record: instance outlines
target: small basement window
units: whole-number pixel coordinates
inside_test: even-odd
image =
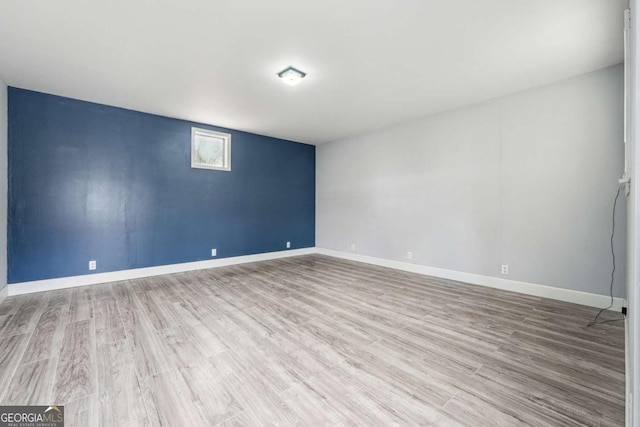
[[[191,168],[200,168],[227,171],[231,171],[231,135],[226,133],[217,132],[209,130],[197,128],[192,128],[191,137]]]

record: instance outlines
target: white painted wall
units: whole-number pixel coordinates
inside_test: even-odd
[[[628,223],[628,251],[627,288],[628,307],[626,351],[627,421],[627,427],[640,427],[640,340],[638,335],[640,331],[640,317],[638,313],[640,306],[640,229],[638,225],[637,216],[640,211],[640,151],[638,147],[640,143],[640,135],[637,118],[640,111],[640,33],[637,28],[640,21],[639,1],[631,0],[630,4],[631,16],[630,59],[631,77],[630,104],[631,110],[629,116],[633,118],[630,122],[630,134],[628,140],[630,147],[629,166],[631,182],[627,215]]]
[[[7,117],[7,87],[0,79],[0,302],[7,296],[7,199],[7,181],[8,173],[7,158],[8,140]]]
[[[317,248],[349,252],[351,243],[356,243],[356,252],[367,256],[407,262],[406,251],[413,251],[413,263],[427,266],[605,295],[609,294],[611,209],[623,165],[623,66],[615,66],[488,102],[383,129],[372,133],[321,145],[317,149]],[[624,296],[625,245],[625,197],[619,198],[615,244],[618,273],[615,283],[615,296]],[[501,264],[509,264],[510,275],[500,275]]]

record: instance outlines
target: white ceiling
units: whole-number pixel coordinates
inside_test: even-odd
[[[0,0],[0,76],[9,85],[313,144],[338,139],[440,111],[478,102],[622,62],[622,19],[627,0],[182,0]],[[290,64],[308,73],[300,85],[292,88],[279,82],[276,73]]]

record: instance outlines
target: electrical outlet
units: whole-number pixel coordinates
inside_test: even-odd
[[[353,242],[350,247],[352,252],[355,252],[356,250],[356,246]]]
[[[216,257],[217,255],[217,249],[211,249],[211,255],[212,257]]]
[[[291,246],[291,242],[287,241],[286,244],[286,248],[290,248]]]
[[[501,268],[501,274],[506,275],[510,274],[509,273],[509,266],[507,265],[502,265]]]
[[[412,251],[408,251],[407,254],[407,258],[408,260],[412,260],[413,259],[413,255]]]
[[[93,260],[89,261],[89,270],[96,270],[97,266],[96,260]]]

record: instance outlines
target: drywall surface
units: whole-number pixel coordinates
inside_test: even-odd
[[[640,32],[637,24],[640,20],[640,5],[638,0],[630,0],[630,38],[628,58],[630,86],[629,90],[630,110],[628,128],[629,160],[630,187],[629,208],[627,214],[628,236],[627,247],[628,251],[627,280],[628,315],[626,326],[626,407],[626,425],[630,427],[640,427],[640,312],[640,251],[640,225],[637,220],[640,210],[640,130],[637,116],[640,112]]]
[[[7,284],[7,180],[8,176],[7,167],[8,136],[7,125],[7,86],[0,80],[0,301],[2,300],[2,296],[7,294],[1,291]]]
[[[9,191],[8,280],[13,283],[174,264],[212,259],[211,249],[217,249],[216,259],[286,250],[286,243],[291,241],[291,249],[313,247],[315,228],[315,147],[308,145],[39,93],[9,87]],[[191,168],[191,130],[193,126],[231,133],[231,172]],[[89,271],[89,260],[97,261],[97,270]]]
[[[621,66],[615,66],[492,101],[398,125],[367,134],[318,146],[316,157],[316,247],[349,252],[354,244],[356,253],[386,259],[408,261],[407,252],[412,252],[411,262],[427,266],[608,295],[612,261],[609,244],[612,221],[612,206],[623,167],[623,78]],[[623,296],[625,261],[625,196],[618,199],[615,245],[617,269],[613,295]],[[509,265],[509,275],[501,275],[502,264]]]

